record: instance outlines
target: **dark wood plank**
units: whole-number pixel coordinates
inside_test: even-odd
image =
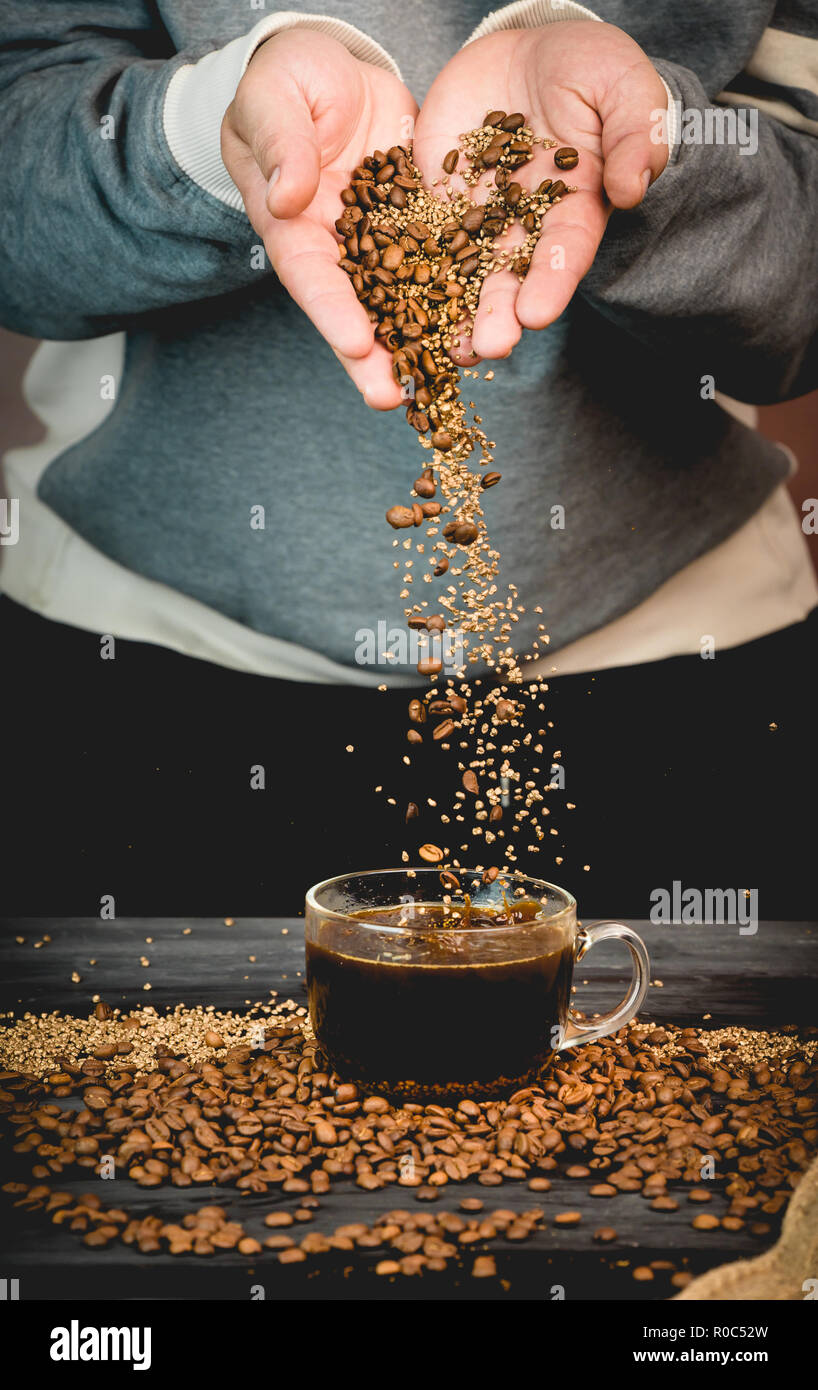
[[[248,1001],[267,1001],[271,989],[304,1003],[303,920],[245,919],[228,928],[222,920],[13,919],[0,928],[0,1010],[87,1010],[95,993],[126,1009],[150,1003],[160,1011],[178,1002],[240,1009]],[[444,1192],[437,1206],[450,1209],[465,1195],[479,1195],[488,1208],[544,1206],[547,1226],[526,1247],[499,1249],[498,1266],[509,1287],[469,1279],[470,1260],[440,1276],[400,1282],[400,1297],[553,1298],[552,1287],[563,1286],[567,1299],[667,1297],[671,1290],[664,1275],[649,1285],[633,1283],[631,1267],[658,1258],[686,1260],[694,1271],[760,1250],[760,1242],[745,1232],[693,1232],[690,1223],[697,1209],[682,1199],[679,1212],[656,1214],[640,1195],[622,1194],[610,1201],[590,1198],[586,1185],[557,1176],[548,1194],[531,1194],[523,1184],[508,1184],[492,1189],[469,1183]],[[378,1253],[356,1252],[354,1277],[348,1277],[349,1258],[315,1257],[304,1267],[282,1269],[271,1251],[251,1261],[229,1251],[207,1260],[163,1255],[144,1257],[123,1245],[92,1253],[71,1233],[47,1224],[42,1215],[13,1208],[3,1198],[2,1277],[20,1277],[23,1298],[116,1297],[249,1298],[252,1284],[263,1284],[268,1298],[394,1298],[394,1286],[372,1274]],[[714,1028],[730,1024],[763,1027],[814,1022],[818,959],[816,923],[762,922],[753,937],[729,927],[664,927],[633,921],[649,946],[653,982],[642,1018],[690,1024]],[[607,942],[587,955],[576,970],[576,1001],[587,1014],[612,1008],[622,996],[628,973],[626,952]],[[413,1206],[413,1192],[395,1188],[370,1194],[344,1182],[323,1198],[311,1228],[327,1232],[346,1220],[368,1220],[390,1208]],[[263,1215],[274,1206],[291,1204],[279,1193],[242,1197],[228,1189],[163,1191],[161,1209],[177,1219],[202,1204],[217,1201],[242,1220],[251,1234],[264,1235]],[[106,1186],[106,1200],[138,1214],[158,1209],[158,1195],[117,1177]],[[583,1223],[570,1231],[553,1226],[553,1214],[569,1208],[582,1211]],[[27,1177],[27,1165],[5,1151],[2,1179]],[[614,1225],[620,1236],[610,1247],[594,1245],[594,1229]],[[71,1189],[99,1191],[99,1180],[70,1178]],[[726,1209],[726,1199],[717,1193],[709,1209],[718,1215]],[[70,981],[74,968],[84,977],[78,985]],[[139,965],[143,953],[151,960],[150,969]]]

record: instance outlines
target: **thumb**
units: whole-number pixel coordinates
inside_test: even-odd
[[[632,208],[641,201],[649,186],[664,170],[668,157],[666,126],[667,91],[649,59],[645,58],[626,70],[609,91],[600,107],[603,124],[602,149],[604,160],[604,186],[612,205],[622,209]]]
[[[259,168],[268,185],[266,204],[272,216],[281,219],[291,218],[301,213],[311,203],[317,192],[320,174],[320,149],[309,107],[300,92],[295,92],[287,99],[276,103],[275,113],[253,129],[249,143]]]

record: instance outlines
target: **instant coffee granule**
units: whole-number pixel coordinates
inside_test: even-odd
[[[101,1001],[87,1019],[54,1012],[37,1014],[27,1012],[20,1018],[0,1012],[0,1060],[0,1065],[7,1070],[42,1079],[59,1068],[61,1061],[103,1074],[110,1066],[119,1065],[143,1071],[153,1071],[162,1057],[180,1055],[192,1064],[214,1058],[235,1045],[264,1041],[264,1029],[269,1020],[280,1016],[298,1021],[307,1036],[312,1034],[306,1008],[289,999],[273,1004],[257,1004],[240,1014],[208,1007],[177,1005],[164,1015],[147,1005],[124,1014]]]

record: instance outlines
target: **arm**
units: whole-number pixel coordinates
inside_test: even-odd
[[[657,59],[654,64],[678,102],[679,136],[667,168],[635,210],[614,213],[581,291],[588,300],[650,346],[686,359],[698,381],[700,371],[713,375],[717,389],[747,402],[764,403],[798,396],[818,386],[818,236],[818,119],[799,121],[799,103],[818,118],[818,100],[805,91],[778,91],[776,116],[754,108],[756,97],[730,97],[746,112],[744,126],[724,104],[719,107],[690,70]],[[698,116],[709,109],[718,123],[724,119],[745,143],[684,143],[686,129],[695,136]],[[811,45],[818,47],[818,20]],[[785,123],[789,119],[807,127],[799,129]]]
[[[33,6],[21,1],[5,9],[0,57],[0,143],[5,152],[0,169],[0,232],[4,249],[0,279],[0,309],[5,326],[28,335],[65,339],[91,337],[121,329],[134,317],[171,305],[218,294],[251,282],[250,247],[253,237],[242,213],[211,197],[182,172],[170,153],[162,123],[166,89],[176,70],[216,45],[203,45],[196,54],[174,55],[170,37],[157,23],[146,0],[124,0],[114,6],[87,2]]]
[[[242,289],[273,270],[329,342],[372,404],[389,407],[400,401],[399,390],[374,349],[373,330],[338,262],[333,226],[348,171],[374,146],[404,138],[416,109],[389,55],[365,35],[344,22],[296,12],[277,12],[225,46],[212,41],[178,54],[147,0],[57,0],[44,11],[17,0],[2,23],[0,54],[0,137],[5,153],[0,172],[0,232],[5,252],[0,273],[0,315],[6,326],[29,335],[63,339],[91,337],[134,326],[148,314]],[[286,154],[295,141],[305,168],[288,172]],[[270,184],[271,159],[283,166],[278,191]],[[333,142],[335,161],[323,161],[327,142]],[[302,255],[309,231],[311,256]],[[270,262],[257,253],[262,240]]]

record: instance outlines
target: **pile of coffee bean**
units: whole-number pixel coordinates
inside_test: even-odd
[[[7,1183],[4,1190],[28,1208],[42,1209],[96,1246],[123,1238],[145,1251],[210,1253],[208,1246],[255,1254],[259,1243],[216,1207],[198,1212],[207,1229],[152,1216],[147,1227],[93,1195],[73,1196],[62,1174],[100,1171],[106,1161],[141,1188],[232,1188],[241,1193],[281,1192],[292,1196],[301,1223],[336,1183],[351,1182],[368,1192],[394,1185],[432,1202],[450,1187],[475,1180],[483,1188],[523,1182],[538,1195],[547,1194],[555,1175],[586,1186],[590,1196],[603,1201],[638,1191],[656,1213],[674,1211],[682,1200],[691,1203],[693,1229],[746,1230],[764,1240],[818,1147],[818,1029],[797,1037],[795,1028],[768,1035],[720,1030],[717,1052],[708,1046],[706,1030],[631,1026],[558,1060],[542,1080],[503,1099],[479,1101],[441,1096],[440,1103],[392,1103],[386,1096],[363,1093],[328,1070],[305,1019],[280,1016],[265,1026],[263,1041],[214,1051],[211,1062],[165,1053],[153,1071],[143,1072],[125,1057],[51,1058],[46,1071],[41,1053],[35,1072],[7,1068],[0,1073],[0,1120],[22,1162],[31,1160],[30,1182]],[[721,1218],[697,1208],[715,1192],[725,1193],[730,1203]],[[553,1215],[557,1226],[577,1224],[579,1213],[568,1210]],[[114,1015],[108,1025],[127,1034],[127,1019]],[[2,1045],[15,1026],[0,1031],[0,1060],[8,1050]],[[419,1246],[401,1252],[432,1258]],[[269,1225],[290,1223],[271,1212]]]

